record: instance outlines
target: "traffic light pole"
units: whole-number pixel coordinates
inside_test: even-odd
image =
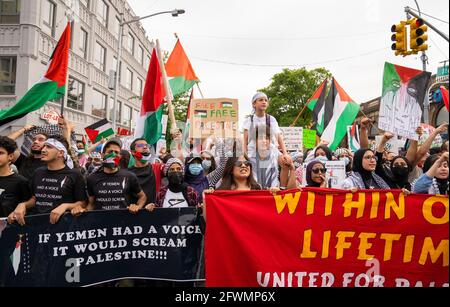
[[[448,42],[449,42],[449,36],[439,30],[435,27],[429,22],[418,15],[414,12],[408,7],[405,7],[405,12],[417,18],[422,18],[424,22],[425,26],[426,25],[433,30]]]

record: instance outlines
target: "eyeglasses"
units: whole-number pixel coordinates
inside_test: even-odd
[[[371,160],[376,160],[377,162],[378,158],[375,156],[367,156],[363,157],[363,158],[370,161]]]
[[[240,167],[244,166],[245,167],[249,167],[251,166],[251,162],[249,161],[236,161],[234,164],[235,167]]]
[[[327,170],[326,168],[319,168],[315,169],[312,169],[312,172],[315,174],[319,174],[319,172],[323,174],[325,174]]]

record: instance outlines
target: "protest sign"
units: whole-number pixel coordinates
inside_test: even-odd
[[[286,150],[291,151],[302,151],[303,149],[303,128],[301,127],[280,127],[280,128],[282,132],[283,138],[286,148]]]
[[[315,130],[303,129],[303,145],[305,149],[311,149],[315,147],[316,145],[316,132]]]

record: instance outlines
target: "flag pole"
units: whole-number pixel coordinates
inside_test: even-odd
[[[307,106],[307,104],[305,104],[303,108],[296,118],[295,119],[293,123],[292,123],[290,127],[294,127],[301,115],[303,113]]]
[[[168,112],[169,118],[171,122],[171,132],[176,132],[177,130],[176,121],[173,108],[172,101],[173,99],[169,84],[167,78],[167,76],[160,46],[159,39],[157,39],[156,42],[157,54],[160,67],[162,73],[163,81],[164,88],[166,93],[166,97],[168,108]]]
[[[70,63],[68,64],[66,76],[65,89],[63,100],[61,106],[61,117],[64,117],[64,110],[66,103],[67,105],[68,97],[69,78],[69,69]],[[68,23],[67,27],[68,26],[70,30],[70,37],[72,34],[71,21],[72,17],[71,15],[67,15]],[[70,61],[70,49],[69,51],[69,63]]]

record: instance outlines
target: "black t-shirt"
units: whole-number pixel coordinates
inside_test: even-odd
[[[46,167],[37,169],[31,182],[31,187],[32,193],[36,198],[36,204],[35,208],[37,213],[50,213],[55,208],[61,204],[66,203],[73,203],[79,201],[87,201],[86,184],[85,180],[78,169],[71,169],[66,166],[65,168],[57,171],[50,170]]]
[[[154,172],[152,167],[150,165],[141,168],[133,167],[129,168],[128,170],[136,175],[140,185],[145,194],[147,198],[146,202],[147,204],[151,203],[155,203],[156,199],[156,180]],[[133,196],[132,201],[134,204],[137,200],[137,197]]]
[[[103,171],[96,172],[90,175],[87,180],[87,184],[89,196],[95,196],[95,201],[94,205],[96,210],[107,210],[122,209],[126,208],[131,204],[132,196],[138,194],[141,190],[137,177],[132,173],[126,170],[121,169],[112,174],[107,174]]]
[[[19,203],[29,200],[31,198],[31,194],[27,179],[24,177],[15,173],[11,175],[2,177],[0,175],[0,217],[6,217],[12,212],[13,212]]]
[[[46,166],[45,162],[41,161],[41,159],[36,159],[28,157],[22,154],[21,153],[19,157],[14,163],[14,164],[17,168],[19,172],[20,175],[24,176],[27,180],[31,181],[32,178],[34,173],[38,168]]]

